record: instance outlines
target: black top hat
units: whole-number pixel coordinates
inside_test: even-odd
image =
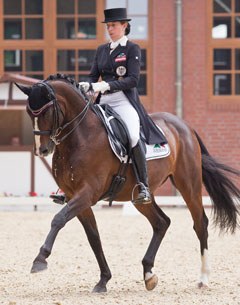
[[[105,20],[102,22],[105,23],[117,21],[129,21],[132,19],[127,18],[127,13],[126,8],[114,8],[112,9],[106,9],[104,10]]]

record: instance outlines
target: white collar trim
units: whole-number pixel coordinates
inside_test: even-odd
[[[110,47],[111,49],[115,49],[119,44],[122,46],[126,46],[128,40],[127,36],[123,35],[125,36],[122,37],[118,40],[114,42],[111,40],[110,43]]]

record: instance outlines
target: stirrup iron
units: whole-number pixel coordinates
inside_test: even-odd
[[[54,194],[49,196],[52,200],[53,198],[53,202],[58,204],[62,205],[66,203],[66,196],[64,195],[63,195]]]
[[[138,183],[133,189],[132,194],[132,203],[135,204],[149,204],[153,201],[152,200],[149,188],[147,187],[142,183]],[[140,189],[138,195],[136,199],[134,199],[134,191],[136,187],[139,187]]]

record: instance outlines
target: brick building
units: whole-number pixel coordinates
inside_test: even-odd
[[[142,101],[149,112],[167,111],[179,115],[199,133],[212,155],[234,167],[240,169],[240,0],[105,0],[73,0],[69,1],[59,0],[0,0],[0,77],[9,72],[21,74],[32,78],[45,79],[49,74],[58,72],[70,74],[78,80],[84,80],[90,68],[92,59],[97,46],[107,40],[104,25],[102,24],[104,8],[126,6],[131,20],[132,30],[129,38],[137,42],[142,47],[142,71],[139,89]],[[30,145],[32,140],[27,131],[27,118],[21,105],[22,100],[17,98],[6,105],[6,85],[0,94],[0,127],[5,133],[0,138],[0,148],[10,144],[12,137],[19,137],[21,145]],[[172,194],[173,190],[169,183],[159,190],[161,195]],[[10,127],[6,123],[15,116]]]

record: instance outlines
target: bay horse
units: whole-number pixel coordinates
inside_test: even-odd
[[[111,273],[104,254],[92,206],[96,204],[109,187],[113,176],[117,173],[120,162],[111,150],[104,126],[93,110],[94,105],[88,100],[75,81],[64,75],[56,74],[29,87],[16,84],[28,97],[27,104],[27,111],[33,123],[34,141],[34,151],[36,156],[45,157],[53,152],[52,167],[52,173],[60,189],[64,191],[68,199],[67,203],[54,217],[51,223],[51,228],[46,239],[33,263],[31,272],[35,273],[47,269],[47,259],[51,253],[53,245],[59,231],[70,220],[77,217],[83,226],[100,268],[100,279],[94,287],[93,292],[107,292],[106,286],[111,277]],[[156,254],[170,224],[170,219],[156,203],[153,195],[156,188],[170,178],[173,184],[181,194],[192,216],[195,231],[200,243],[201,263],[201,271],[199,287],[207,286],[209,274],[208,252],[208,219],[205,213],[202,201],[202,184],[204,184],[213,204],[215,224],[219,226],[220,230],[234,232],[239,225],[239,213],[238,204],[240,200],[240,191],[234,183],[232,175],[240,177],[239,171],[217,161],[212,157],[196,132],[185,122],[173,114],[167,113],[155,113],[150,116],[154,121],[164,132],[171,150],[170,155],[166,158],[151,160],[147,162],[150,189],[152,193],[152,204],[135,204],[135,208],[147,218],[153,228],[153,235],[148,248],[142,261],[143,269],[143,277],[146,289],[151,290],[156,287],[159,278],[152,271]],[[126,172],[127,181],[114,200],[120,201],[129,201],[136,182],[132,168],[130,164]]]

